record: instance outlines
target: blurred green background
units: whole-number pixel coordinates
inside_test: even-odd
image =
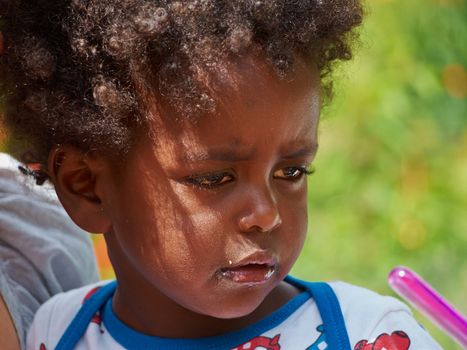
[[[362,29],[362,44],[356,49],[355,61],[340,66],[336,76],[336,95],[334,101],[324,109],[320,133],[320,150],[315,164],[317,172],[309,179],[309,236],[303,253],[293,272],[297,276],[309,279],[342,280],[370,288],[384,294],[394,295],[385,282],[389,271],[397,264],[413,268],[467,316],[467,63],[467,0],[368,0],[365,24]],[[445,349],[462,349],[417,312],[417,317]]]

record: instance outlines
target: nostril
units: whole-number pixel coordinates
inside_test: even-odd
[[[273,190],[264,184],[252,184],[250,188],[246,189],[245,196],[239,204],[241,210],[238,220],[238,225],[241,232],[271,232],[282,224],[282,220],[276,198]]]
[[[278,214],[276,222],[273,228],[273,230],[277,228],[282,225],[282,220],[280,216]]]
[[[255,211],[245,215],[242,215],[239,220],[239,227],[242,232],[260,232],[265,233],[270,232],[278,228],[282,224],[282,220],[277,210],[267,212]]]

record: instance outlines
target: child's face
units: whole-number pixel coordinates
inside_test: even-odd
[[[121,179],[116,180],[110,171],[103,187],[103,206],[112,223],[110,231],[106,233],[111,258],[119,280],[119,286],[134,297],[148,297],[151,303],[176,303],[191,311],[220,318],[240,317],[252,312],[284,278],[298,257],[303,244],[307,228],[307,181],[303,171],[313,160],[317,146],[317,129],[319,110],[319,85],[317,74],[300,63],[289,79],[281,80],[268,70],[261,60],[251,58],[228,67],[229,79],[217,76],[217,113],[200,117],[196,122],[177,121],[159,106],[152,105],[154,138],[142,136],[131,153]]]

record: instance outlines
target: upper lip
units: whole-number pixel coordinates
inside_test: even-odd
[[[277,265],[277,259],[271,254],[266,251],[256,251],[245,257],[226,266],[226,269],[231,269],[238,268],[244,266],[253,264],[260,265],[265,265],[271,267]]]

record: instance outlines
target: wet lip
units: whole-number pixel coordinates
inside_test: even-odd
[[[270,255],[263,252],[256,252],[239,261],[228,266],[220,269],[220,274],[222,277],[237,283],[253,285],[254,284],[259,284],[264,283],[271,278],[276,270],[277,260]]]

